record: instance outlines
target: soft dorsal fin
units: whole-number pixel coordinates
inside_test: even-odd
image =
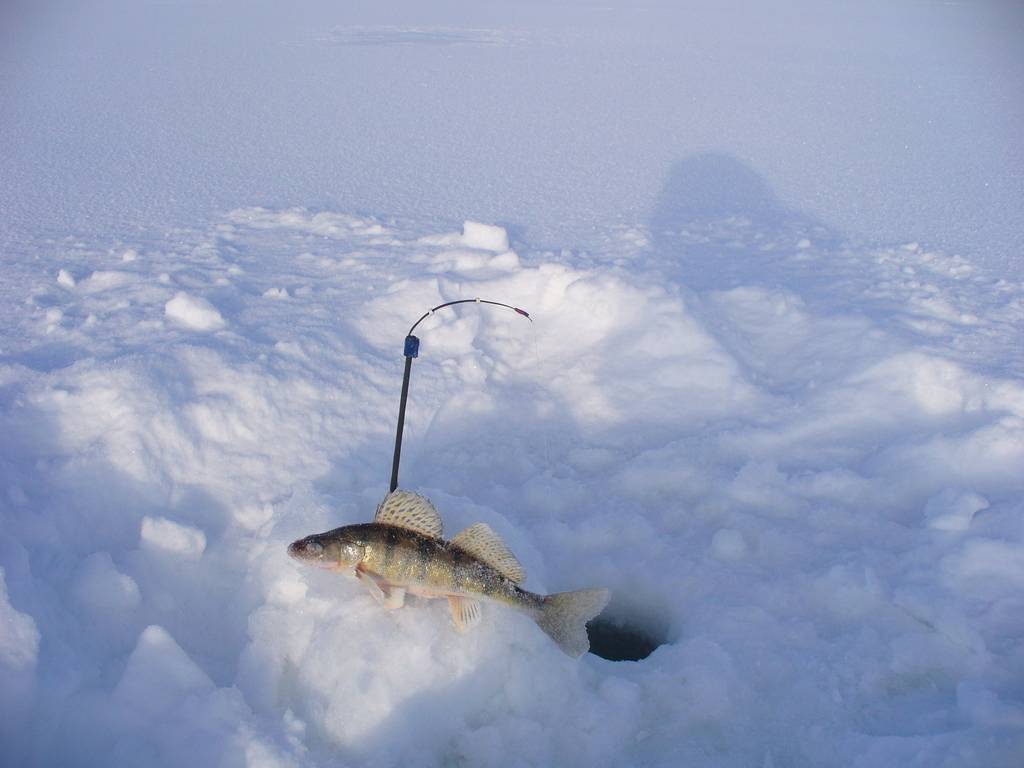
[[[451,544],[468,553],[493,568],[516,584],[523,582],[526,577],[525,571],[520,563],[494,531],[486,523],[476,523],[463,530],[451,540]]]
[[[388,494],[377,508],[373,522],[405,528],[433,538],[440,538],[442,534],[442,519],[430,501],[423,496],[409,491],[397,490]]]

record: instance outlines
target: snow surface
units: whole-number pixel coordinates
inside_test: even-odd
[[[0,93],[0,761],[5,765],[379,765],[1020,766],[1024,745],[1024,316],[1019,92],[1018,10],[999,4],[781,5],[525,3],[268,7],[261,4],[108,3],[7,6]],[[440,600],[383,612],[358,584],[289,560],[288,541],[368,517],[387,489],[406,329],[431,305],[476,296],[527,308],[533,323],[505,309],[464,305],[428,317],[413,372],[401,482],[433,499],[450,534],[481,520],[505,538],[539,592],[608,585],[615,593],[607,615],[664,642],[644,661],[569,660],[526,618],[490,605],[478,630],[458,636]]]
[[[192,296],[184,292],[179,292],[165,304],[165,314],[168,319],[183,326],[188,329],[199,331],[210,331],[222,329],[225,323],[219,311],[209,302],[204,299]]]

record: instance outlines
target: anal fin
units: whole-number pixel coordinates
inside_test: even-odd
[[[482,611],[480,601],[471,598],[454,596],[448,596],[449,604],[454,624],[459,632],[465,632],[477,625],[481,621]]]

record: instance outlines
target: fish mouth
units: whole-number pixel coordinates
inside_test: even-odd
[[[313,537],[308,537],[292,542],[288,547],[288,554],[293,558],[301,561],[314,562],[320,561],[323,557],[324,551],[324,546]]]

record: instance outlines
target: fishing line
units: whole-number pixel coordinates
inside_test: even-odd
[[[390,491],[395,491],[398,486],[398,476],[405,419],[412,364],[413,359],[419,356],[420,339],[412,334],[417,326],[424,320],[439,310],[456,305],[470,303],[491,305],[509,309],[524,317],[532,323],[532,319],[527,311],[509,304],[478,298],[472,298],[447,302],[436,306],[427,311],[414,323],[405,337],[404,346],[405,363],[397,426],[391,478],[390,483]]]

